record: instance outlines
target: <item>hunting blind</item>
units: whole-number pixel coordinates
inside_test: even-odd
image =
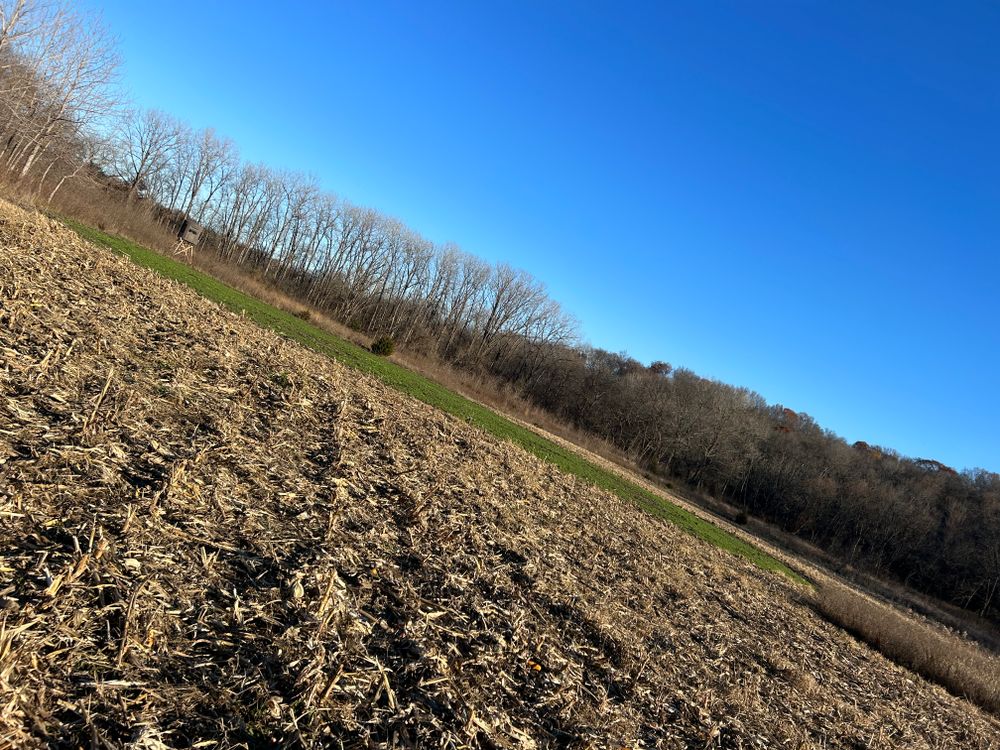
[[[182,241],[194,246],[198,244],[203,228],[201,224],[189,219],[185,219],[182,223],[177,237]]]

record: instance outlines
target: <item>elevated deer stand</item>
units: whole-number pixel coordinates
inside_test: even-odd
[[[193,257],[193,250],[198,243],[203,229],[202,225],[192,220],[185,218],[180,227],[178,234],[178,238],[173,248],[173,256],[181,255],[189,257]]]

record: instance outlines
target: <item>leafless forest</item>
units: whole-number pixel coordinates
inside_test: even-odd
[[[643,468],[736,505],[816,545],[855,568],[900,583],[995,620],[1000,619],[1000,475],[983,470],[957,471],[931,459],[905,457],[888,448],[846,442],[805,415],[768,403],[749,390],[702,378],[686,369],[657,361],[647,366],[629,357],[589,347],[580,341],[575,322],[531,275],[505,265],[492,265],[455,246],[432,243],[398,221],[323,190],[315,178],[241,160],[236,145],[210,128],[196,129],[162,112],[133,109],[116,85],[118,58],[110,32],[66,2],[1,0],[0,9],[0,171],[10,190],[60,212],[118,217],[111,228],[137,237],[154,226],[171,232],[186,215],[203,222],[209,230],[199,252],[212,255],[356,329],[391,338],[402,348],[504,381],[554,417],[612,443]]]

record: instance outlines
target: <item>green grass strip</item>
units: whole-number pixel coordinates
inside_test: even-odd
[[[392,387],[468,422],[499,438],[510,441],[567,472],[636,504],[651,515],[668,520],[695,536],[749,560],[764,569],[779,572],[798,582],[807,582],[778,560],[709,522],[610,471],[590,463],[579,455],[531,431],[413,371],[396,364],[293,315],[237,290],[198,270],[120,237],[112,236],[75,221],[62,218],[65,223],[85,239],[110,249],[166,277],[186,284],[202,295],[276,332],[349,366],[373,375]]]

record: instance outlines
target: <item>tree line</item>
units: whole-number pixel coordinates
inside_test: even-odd
[[[661,362],[646,366],[627,356],[590,348],[576,348],[550,357],[527,377],[516,359],[506,363],[502,376],[512,380],[540,406],[584,430],[608,440],[643,467],[730,502],[806,540],[860,570],[901,583],[997,620],[1000,608],[1000,475],[980,469],[959,472],[934,460],[907,458],[890,449],[859,442],[850,444],[803,413],[770,404],[754,392],[704,378]]]
[[[118,56],[105,28],[66,2],[0,0],[0,175],[44,201],[53,202],[68,185],[97,185],[110,202],[131,207],[172,231],[185,216],[199,220],[207,227],[201,251],[253,274],[348,325],[466,369],[508,382],[534,404],[577,428],[607,440],[642,467],[724,499],[807,540],[852,565],[997,619],[1000,607],[1000,476],[981,470],[957,472],[935,461],[906,458],[889,449],[845,442],[806,415],[766,403],[758,394],[708,379],[659,361],[647,366],[630,357],[586,346],[579,339],[576,323],[531,275],[505,264],[491,264],[455,246],[433,243],[396,220],[323,191],[314,178],[243,161],[235,144],[210,129],[195,129],[163,112],[127,107],[115,87]]]
[[[389,336],[403,345],[420,347],[446,359],[469,364],[502,357],[513,341],[564,344],[574,340],[576,325],[537,279],[506,264],[490,264],[452,245],[435,245],[398,221],[323,191],[313,177],[240,161],[235,146],[209,129],[195,131],[161,112],[124,112],[111,136],[106,172],[117,180],[126,201],[144,200],[161,209],[160,215],[175,221],[182,216],[198,217],[210,230],[206,242],[221,259],[249,270],[354,328]]]

